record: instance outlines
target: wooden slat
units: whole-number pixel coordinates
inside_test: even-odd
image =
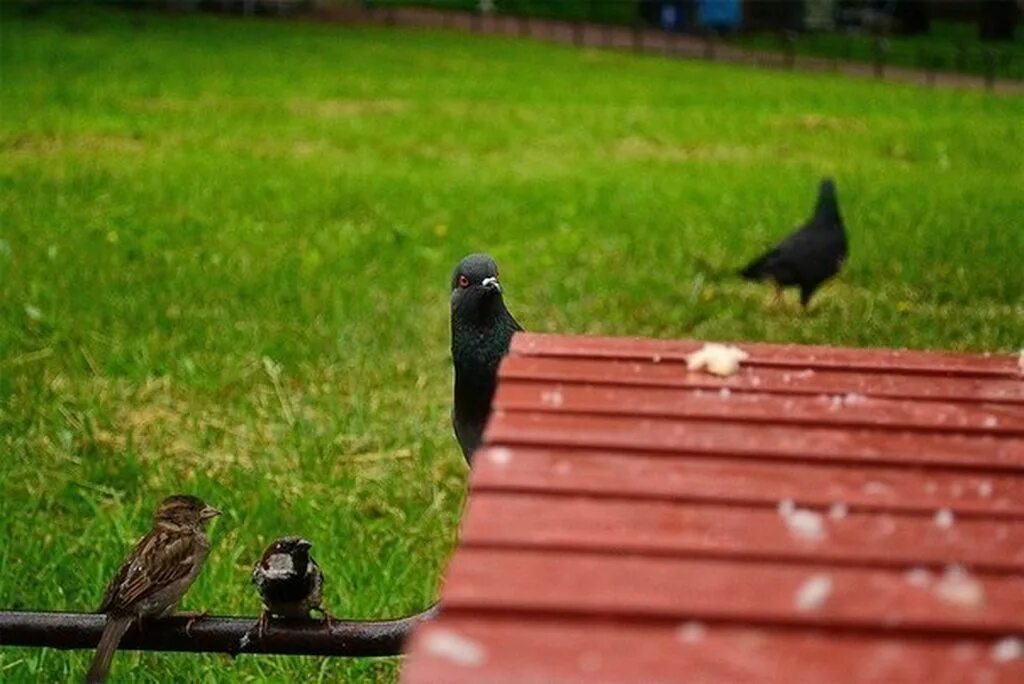
[[[926,403],[861,396],[849,402],[834,396],[808,395],[789,395],[784,397],[757,392],[738,392],[722,398],[717,391],[598,385],[554,384],[550,382],[510,379],[504,381],[494,405],[505,410],[538,410],[616,415],[710,419],[738,422],[842,426],[948,432],[1024,435],[1024,409],[1003,404]]]
[[[841,429],[717,423],[704,421],[555,414],[537,412],[499,411],[492,415],[485,436],[489,442],[524,445],[607,448],[684,453],[739,455],[753,457],[918,465],[943,465],[967,468],[1024,471],[1024,439],[979,436],[891,433],[860,429]]]
[[[1009,684],[1024,681],[1024,660],[998,663],[992,656],[992,639],[913,638],[803,630],[778,630],[717,624],[647,624],[560,620],[525,620],[506,617],[473,617],[454,615],[437,624],[427,624],[415,635],[410,656],[402,671],[406,684],[479,684],[619,683],[623,682],[713,684],[736,684],[740,682],[784,682],[788,684],[817,684],[840,681],[852,684],[878,684],[884,682],[928,682],[932,684],[963,684],[967,682]]]
[[[743,368],[735,375],[724,379],[700,372],[688,372],[684,364],[677,363],[520,356],[508,356],[501,365],[501,376],[508,379],[613,385],[684,388],[714,390],[728,388],[730,392],[754,392],[785,395],[849,395],[925,401],[1024,404],[1024,382],[1016,378],[932,377],[893,374],[882,371],[854,373],[834,370],[798,371],[769,368]]]
[[[821,539],[809,539],[792,533],[776,510],[584,497],[478,492],[473,496],[463,524],[461,543],[466,546],[584,550],[607,553],[668,554],[679,556],[708,555],[745,561],[780,561],[845,564],[885,567],[941,566],[961,563],[980,571],[1024,573],[1024,521],[959,520],[949,529],[940,528],[933,519],[920,516],[850,513],[840,520],[823,516]]]
[[[788,345],[742,342],[731,342],[752,356],[745,364],[755,366],[806,369],[838,369],[892,373],[916,373],[946,375],[968,375],[1015,378],[1019,375],[1017,359],[1013,354],[985,355],[943,352],[882,349],[855,349],[808,345]],[[636,338],[588,337],[527,333],[514,336],[510,353],[520,355],[603,359],[684,361],[687,355],[701,348],[705,342],[693,340],[663,340]]]
[[[792,499],[800,505],[825,509],[835,503],[845,504],[850,511],[911,512],[930,515],[940,508],[949,508],[958,515],[1024,518],[1024,474],[998,475],[936,469],[925,471],[919,469],[762,461],[722,457],[667,458],[662,454],[559,449],[546,447],[486,447],[474,460],[473,491],[511,490],[541,492],[612,495],[624,497],[760,505],[774,509],[782,499]]]
[[[631,616],[636,618],[730,620],[767,624],[838,627],[882,630],[963,633],[994,636],[1024,630],[1024,576],[1007,576],[985,575],[975,578],[984,588],[984,602],[979,608],[947,603],[930,588],[913,586],[900,571],[765,563],[743,564],[720,560],[614,556],[584,553],[480,549],[463,547],[451,562],[441,600],[447,608],[463,611],[508,611],[585,616]],[[828,600],[815,611],[798,610],[796,603],[797,592],[817,575],[827,575],[832,587]]]

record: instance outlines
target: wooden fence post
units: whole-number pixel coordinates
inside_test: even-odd
[[[876,78],[884,78],[886,51],[887,46],[884,38],[880,37],[876,37],[874,44],[874,74]]]
[[[785,31],[783,34],[784,62],[786,69],[793,70],[795,66],[795,46],[796,38],[794,32],[790,31]]]
[[[996,51],[992,48],[985,48],[983,55],[985,75],[985,88],[990,91],[994,90],[996,71]]]

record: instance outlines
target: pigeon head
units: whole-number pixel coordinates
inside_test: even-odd
[[[835,182],[833,178],[829,177],[825,177],[820,180],[819,187],[819,195],[824,196],[830,196],[834,197],[835,193]]]
[[[452,290],[451,301],[453,315],[467,319],[479,319],[502,309],[502,292],[498,277],[498,268],[496,263],[490,256],[482,254],[473,254],[462,259],[453,272],[451,286]]]
[[[819,219],[820,227],[831,229],[835,228],[837,223],[840,219],[835,184],[833,178],[823,178],[819,185],[819,191],[815,211],[814,218]]]

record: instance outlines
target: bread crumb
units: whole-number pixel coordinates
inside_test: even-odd
[[[703,623],[695,621],[688,621],[680,626],[676,633],[678,639],[685,643],[697,643],[703,640],[707,630]]]
[[[815,575],[806,580],[797,590],[794,602],[796,609],[801,612],[810,612],[820,610],[830,598],[832,591],[832,579],[826,575]]]
[[[848,509],[845,503],[837,502],[832,504],[829,510],[829,517],[833,519],[844,519],[848,513]]]
[[[909,584],[916,587],[924,588],[930,585],[933,579],[932,574],[926,568],[920,567],[916,567],[907,571],[904,575],[904,580]]]
[[[556,389],[557,390],[545,391],[541,393],[541,404],[557,408],[562,406],[564,402],[564,396],[560,390]]]
[[[864,494],[875,496],[883,496],[891,493],[892,489],[890,486],[884,483],[875,481],[869,481],[863,487]]]
[[[1007,663],[1024,657],[1024,642],[1020,638],[1012,637],[1005,637],[992,646],[991,653],[991,659],[999,663]]]
[[[698,371],[703,370],[711,374],[722,377],[728,377],[738,372],[741,362],[749,358],[749,354],[734,346],[715,343],[707,343],[699,350],[687,355],[687,367],[689,371]]]
[[[791,534],[796,537],[807,540],[818,541],[826,536],[824,527],[823,516],[815,511],[797,508],[792,499],[786,499],[779,502],[777,509],[778,514],[783,520]]]
[[[955,522],[955,518],[953,512],[947,508],[942,508],[937,511],[934,517],[934,522],[940,529],[948,529],[952,528]]]
[[[424,638],[424,648],[428,653],[461,666],[472,667],[478,667],[486,661],[486,653],[481,645],[451,630],[436,628],[428,632]]]
[[[513,455],[509,449],[502,447],[492,448],[488,453],[489,461],[498,465],[506,465],[510,463]]]
[[[948,566],[943,576],[935,586],[934,590],[939,599],[948,604],[967,609],[976,609],[982,607],[985,602],[984,586],[961,566]]]

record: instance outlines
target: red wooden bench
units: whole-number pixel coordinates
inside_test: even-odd
[[[702,346],[697,342],[518,335],[502,368],[496,408],[473,470],[468,508],[442,593],[442,617],[416,632],[402,677],[405,682],[899,682],[1024,682],[1024,425],[1024,380],[1015,357],[757,344],[738,345],[751,356],[736,375],[724,379],[686,370],[686,355]]]

